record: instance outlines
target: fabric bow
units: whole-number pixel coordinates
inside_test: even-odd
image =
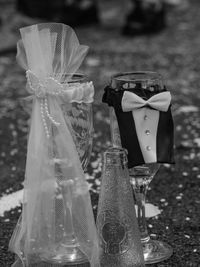
[[[171,102],[171,95],[169,91],[165,92],[159,93],[153,96],[146,101],[145,100],[134,93],[127,91],[125,91],[123,95],[121,104],[122,106],[122,110],[125,112],[131,111],[135,109],[138,109],[144,107],[150,107],[153,109],[160,111],[166,112],[168,109]]]

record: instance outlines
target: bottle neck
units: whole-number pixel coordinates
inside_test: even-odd
[[[110,166],[110,167],[114,166],[116,167],[120,167],[124,168],[127,167],[127,158],[125,149],[118,147],[110,147],[104,154],[104,165],[108,167]]]

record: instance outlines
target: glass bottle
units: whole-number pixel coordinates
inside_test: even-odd
[[[140,235],[136,217],[135,211],[132,207],[134,202],[133,196],[131,188],[127,166],[127,157],[124,149],[120,148],[115,148],[111,147],[104,154],[104,163],[102,175],[102,181],[98,207],[97,222],[97,227],[100,243],[100,262],[101,266],[106,267],[144,267],[144,261],[142,247],[140,240]]]

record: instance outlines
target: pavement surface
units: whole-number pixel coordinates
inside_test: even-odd
[[[149,232],[152,238],[164,240],[173,247],[174,252],[171,258],[161,263],[152,265],[154,267],[200,267],[200,90],[200,21],[199,17],[200,11],[200,4],[198,0],[183,1],[183,4],[168,8],[167,19],[167,28],[159,34],[155,35],[132,37],[125,37],[120,34],[128,8],[122,1],[104,1],[99,4],[101,24],[93,26],[79,28],[75,29],[81,43],[90,46],[90,51],[81,69],[86,74],[93,80],[95,87],[95,100],[93,108],[94,116],[94,133],[93,151],[87,173],[94,213],[96,215],[102,163],[102,154],[110,144],[110,139],[108,109],[101,101],[104,86],[109,83],[111,74],[127,71],[150,70],[160,72],[172,94],[173,100],[172,108],[175,125],[175,152],[176,166],[163,165],[151,183],[147,196],[148,202],[158,206],[162,212],[158,215],[147,220]],[[10,267],[14,259],[14,255],[8,251],[8,243],[18,218],[21,212],[20,198],[22,194],[26,153],[28,126],[29,117],[20,104],[20,99],[28,94],[25,89],[25,73],[17,64],[15,59],[16,49],[16,42],[19,37],[18,29],[22,26],[38,22],[15,13],[14,2],[10,0],[8,2],[0,0],[0,15],[3,19],[3,25],[0,31],[0,164],[0,267]]]

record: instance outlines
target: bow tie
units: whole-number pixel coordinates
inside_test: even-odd
[[[131,111],[135,109],[138,109],[144,107],[150,107],[156,110],[166,112],[168,109],[171,102],[171,96],[170,92],[165,92],[159,93],[153,96],[146,101],[134,93],[127,91],[125,91],[123,95],[121,104],[122,106],[122,110],[125,112]]]

